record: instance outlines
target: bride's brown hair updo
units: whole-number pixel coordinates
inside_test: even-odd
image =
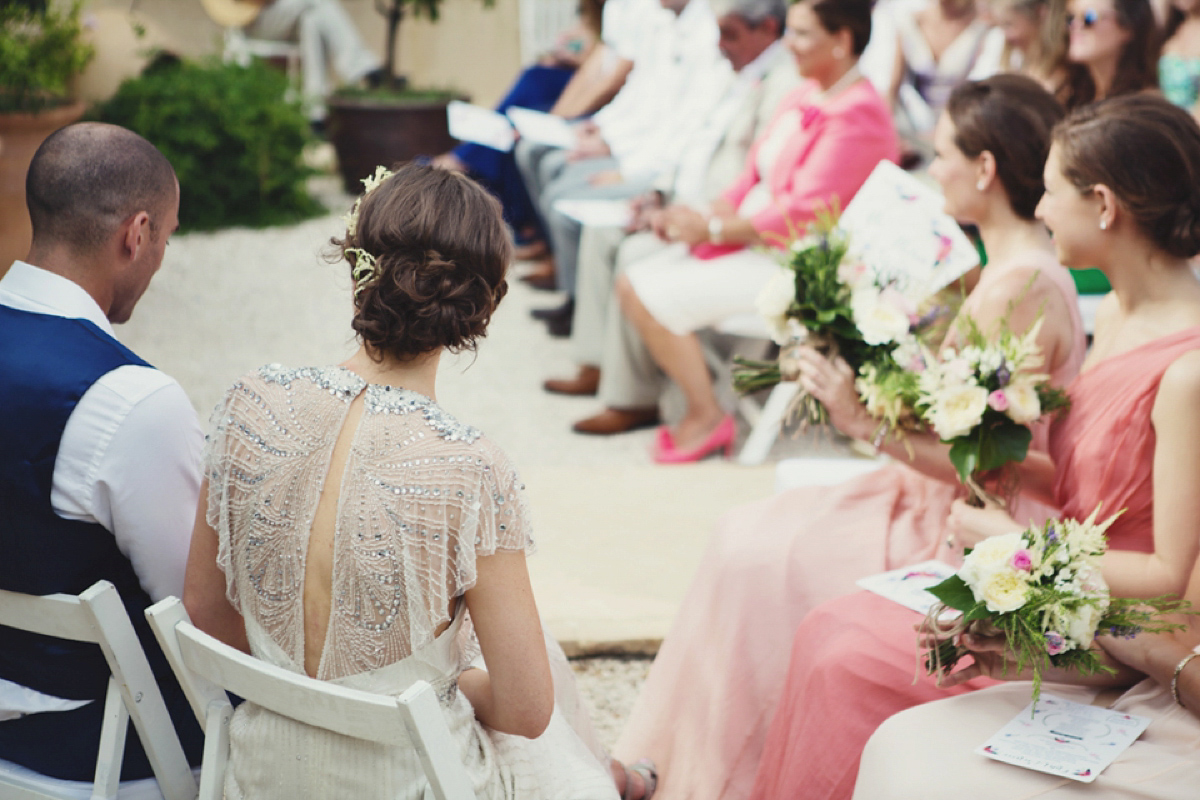
[[[357,222],[344,239],[333,241],[352,268],[366,266],[361,250],[374,259],[373,273],[357,282],[353,328],[375,358],[387,356],[403,361],[443,348],[456,352],[475,349],[477,339],[484,336],[492,314],[507,290],[506,270],[511,258],[511,244],[498,201],[472,180],[455,172],[410,164],[403,166],[366,195],[359,204]]]
[[[1073,111],[1054,130],[1053,142],[1058,146],[1062,173],[1081,193],[1089,193],[1100,183],[1112,190],[1120,204],[1147,237],[1164,252],[1179,258],[1190,258],[1200,252],[1200,127],[1191,115],[1157,95],[1139,94],[1114,97]]]

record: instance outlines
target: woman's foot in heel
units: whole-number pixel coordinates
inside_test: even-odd
[[[731,414],[722,415],[714,427],[700,427],[685,419],[676,431],[658,437],[655,448],[654,459],[657,463],[688,463],[698,461],[715,452],[723,451],[726,457],[731,456],[736,433],[736,422]]]

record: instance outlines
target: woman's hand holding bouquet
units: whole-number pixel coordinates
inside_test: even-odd
[[[1052,666],[1088,675],[1116,671],[1104,661],[1093,643],[1099,632],[1114,636],[1131,636],[1141,632],[1162,632],[1178,629],[1180,624],[1164,616],[1188,608],[1185,602],[1168,596],[1146,600],[1111,597],[1100,570],[1100,559],[1107,548],[1105,532],[1116,516],[1097,524],[1098,509],[1085,521],[1066,519],[988,537],[966,555],[958,573],[930,590],[941,602],[931,609],[922,627],[924,643],[929,649],[924,663],[928,674],[946,675],[967,652],[975,656],[975,664],[942,680],[955,685],[978,675],[1025,677],[1033,681],[1033,698],[1037,700],[1044,672]],[[963,612],[953,619],[946,618],[951,609]]]

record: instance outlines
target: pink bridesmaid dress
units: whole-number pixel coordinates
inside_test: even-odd
[[[874,730],[891,715],[916,705],[994,685],[995,681],[980,678],[949,690],[939,688],[924,672],[916,681],[918,655],[915,628],[920,615],[871,593],[859,592],[822,604],[806,617],[796,630],[784,693],[769,732],[751,797],[757,800],[829,800],[851,798],[863,748]],[[1153,459],[1156,439],[1150,416],[1163,372],[1183,353],[1200,347],[1200,328],[1191,328],[1099,362],[1080,375],[1070,388],[1072,409],[1051,428],[1050,451],[1057,467],[1055,493],[1065,517],[1084,518],[1102,503],[1102,514],[1128,509],[1109,530],[1110,548],[1142,552],[1153,552]]]
[[[853,592],[858,578],[936,557],[953,561],[957,556],[945,547],[947,515],[961,487],[933,479],[898,463],[834,487],[799,487],[729,512],[720,520],[677,616],[659,652],[614,752],[619,759],[653,758],[660,772],[657,800],[743,800],[749,795],[773,713],[778,703],[788,666],[788,642],[804,616],[821,602]],[[1051,378],[1065,387],[1077,374],[1086,350],[1073,281],[1068,272],[1048,254],[1037,251],[1012,262],[1051,276],[1067,301],[1077,335],[1072,351]],[[984,270],[976,294],[1008,269],[998,263]],[[1047,509],[1023,505],[1019,511],[1027,518],[1046,515]],[[1044,430],[1033,445],[1045,451],[1047,435]]]

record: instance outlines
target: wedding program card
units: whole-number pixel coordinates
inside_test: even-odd
[[[534,143],[569,149],[576,145],[576,137],[570,123],[561,117],[518,107],[511,107],[505,112],[522,137]]]
[[[553,204],[555,210],[587,226],[606,227],[624,227],[629,224],[631,217],[629,200],[598,200],[560,199]]]
[[[931,560],[914,565],[863,578],[857,581],[857,585],[920,613],[925,614],[939,600],[926,590],[940,583],[955,574],[955,568],[938,560]]]
[[[459,101],[451,101],[446,108],[450,135],[459,140],[482,145],[503,152],[511,151],[515,143],[516,133],[508,118],[501,114],[482,107]]]
[[[892,282],[898,290],[916,300],[924,299],[951,283],[979,263],[978,252],[956,221],[943,211],[944,199],[939,192],[890,162],[884,161],[879,163],[841,215],[838,226],[849,235],[851,254],[861,260],[883,282]]]
[[[1043,692],[1038,702],[1027,706],[1010,722],[975,752],[1002,762],[1082,782],[1091,782],[1140,736],[1151,722],[1150,718],[1125,714],[1109,709],[1076,703]]]

